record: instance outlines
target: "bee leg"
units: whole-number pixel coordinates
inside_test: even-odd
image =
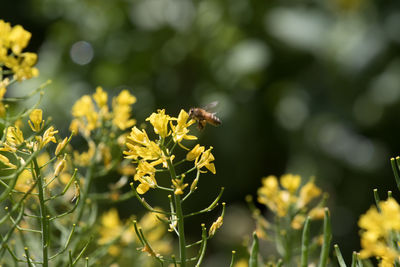
[[[207,122],[204,120],[199,120],[198,124],[198,128],[199,130],[203,130]]]

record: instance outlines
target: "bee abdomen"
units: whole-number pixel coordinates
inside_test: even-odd
[[[221,124],[221,120],[216,116],[213,114],[211,114],[211,123],[216,125],[220,125]]]

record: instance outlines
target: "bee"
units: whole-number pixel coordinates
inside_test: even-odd
[[[214,126],[217,126],[221,124],[221,120],[215,115],[216,113],[209,112],[208,110],[215,107],[218,103],[219,102],[215,101],[202,108],[191,108],[189,111],[189,117],[194,119],[198,121],[198,127],[201,131],[205,127],[207,123],[208,123]]]

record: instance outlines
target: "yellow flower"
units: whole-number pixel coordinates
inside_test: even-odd
[[[93,93],[93,98],[95,101],[97,105],[100,109],[104,107],[108,108],[107,107],[107,103],[108,97],[107,93],[103,91],[102,87],[98,86],[96,89],[96,93],[94,95]]]
[[[21,52],[27,45],[31,37],[31,33],[23,29],[23,27],[19,25],[15,25],[11,30],[8,36],[8,39],[11,46],[11,48],[14,54],[19,55]]]
[[[19,128],[18,126],[12,127],[14,126],[11,126],[7,128],[7,132],[6,139],[8,144],[14,147],[15,147],[23,143],[24,141],[23,133],[22,132]]]
[[[5,165],[12,169],[16,169],[17,167],[17,166],[11,163],[7,157],[1,154],[0,155],[0,162],[1,162]]]
[[[140,161],[136,170],[136,174],[134,175],[134,179],[135,181],[139,181],[141,183],[136,189],[139,194],[143,194],[147,192],[150,188],[154,188],[157,184],[155,177],[155,170],[154,166],[146,161]]]
[[[139,145],[146,146],[150,143],[150,141],[145,130],[143,129],[141,132],[136,126],[134,127],[133,127],[131,132],[129,136],[126,139],[127,143],[135,145]]]
[[[33,68],[37,61],[37,54],[33,53],[26,52],[21,54],[19,59],[18,61],[10,60],[8,63],[6,62],[7,67],[10,67],[14,73],[14,77],[17,81],[21,81],[25,79],[28,79],[39,76],[39,72],[37,68]]]
[[[82,130],[85,135],[90,135],[90,131],[97,128],[98,126],[98,115],[95,110],[93,102],[90,96],[89,95],[85,95],[76,101],[72,108],[72,115],[76,118],[83,122],[78,124]]]
[[[42,120],[42,110],[40,109],[35,109],[29,114],[30,121],[28,121],[29,124],[31,128],[34,132],[39,132],[42,128],[44,124],[44,120]]]
[[[289,192],[288,191],[280,190],[278,194],[274,200],[276,208],[277,215],[280,217],[282,217],[286,216],[290,205],[293,201]]]
[[[205,148],[205,147],[199,145],[199,144],[195,144],[197,145],[186,155],[186,160],[191,161],[195,160],[204,152]]]
[[[150,121],[154,128],[154,132],[159,135],[159,136],[164,138],[169,135],[168,128],[168,122],[170,119],[170,117],[169,116],[165,114],[165,110],[163,108],[162,110],[158,110],[158,112],[156,113],[152,113],[146,120],[146,121]]]
[[[189,117],[188,113],[184,110],[182,109],[179,114],[177,120],[176,118],[177,124],[176,126],[171,123],[172,134],[174,142],[180,142],[184,139],[189,140],[195,140],[198,138],[195,136],[191,135],[187,135],[190,131],[186,128],[188,127],[194,123],[195,123],[195,120],[189,120],[189,122],[187,122],[187,121]]]
[[[0,20],[0,47],[8,47],[9,45],[9,35],[11,31],[11,27],[10,23],[7,23],[2,20]]]
[[[113,99],[113,118],[112,123],[118,127],[119,129],[124,130],[132,126],[136,123],[136,120],[132,119],[130,119],[131,113],[131,109],[132,111],[131,105],[135,103],[136,101],[136,97],[130,94],[128,90],[123,90],[117,97]]]
[[[284,190],[280,190],[277,178],[273,175],[263,178],[262,182],[263,186],[258,189],[258,202],[267,206],[272,211],[276,213],[280,217],[284,217],[287,213],[289,209],[290,205],[296,201],[296,197],[292,195],[289,191]]]
[[[375,206],[371,207],[367,212],[360,217],[358,224],[361,229],[361,245],[362,249],[360,252],[360,258],[366,258],[374,256],[379,258],[380,262],[379,266],[393,266],[394,261],[399,258],[400,254],[394,249],[391,236],[398,233],[400,226],[399,220],[400,216],[400,206],[394,199],[390,198],[386,201],[381,201],[379,204],[382,212],[378,212]]]
[[[321,190],[316,186],[315,185],[313,181],[309,181],[308,183],[303,186],[300,190],[300,195],[298,203],[297,203],[299,208],[301,208],[308,204],[310,201],[317,197],[321,194]]]
[[[126,139],[126,144],[128,151],[122,152],[126,155],[125,158],[136,160],[140,158],[147,160],[157,160],[163,157],[163,154],[159,145],[152,141],[150,141],[145,130],[141,131],[135,127],[134,127],[129,135]]]
[[[36,138],[39,143],[39,149],[43,148],[44,146],[50,142],[57,143],[57,142],[54,136],[57,132],[58,134],[58,130],[55,130],[53,126],[51,126],[44,132],[43,136],[44,137],[36,136]]]
[[[191,161],[195,160],[195,165],[199,170],[204,167],[205,167],[214,174],[216,173],[215,165],[211,162],[215,159],[211,152],[212,148],[211,146],[208,150],[204,151],[206,149],[198,144],[186,155],[186,160]]]
[[[285,174],[286,175],[282,175],[280,179],[280,182],[283,188],[287,189],[291,194],[294,194],[297,190],[300,185],[301,181],[301,177],[299,175]]]
[[[301,214],[297,214],[293,219],[291,223],[291,227],[296,230],[298,230],[302,228],[305,220],[305,216]]]
[[[174,179],[172,179],[172,183],[175,189],[174,192],[175,195],[181,195],[185,192],[182,191],[189,185],[187,183],[185,184],[182,183],[182,180]]]

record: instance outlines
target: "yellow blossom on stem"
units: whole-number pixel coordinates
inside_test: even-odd
[[[271,175],[265,178],[263,178],[262,182],[263,186],[258,189],[258,202],[267,206],[272,211],[276,213],[280,217],[284,217],[287,213],[290,205],[296,201],[296,197],[292,195],[289,191],[284,190],[280,190],[278,180],[276,177]]]
[[[15,147],[23,143],[24,141],[23,133],[22,132],[19,128],[18,126],[12,127],[14,126],[11,126],[7,128],[7,130],[6,139],[7,143],[14,147]]]
[[[29,124],[33,132],[38,132],[42,129],[44,124],[44,120],[42,118],[42,110],[40,109],[35,109],[29,114],[30,121],[28,121]]]
[[[205,167],[211,172],[216,175],[216,171],[214,163],[211,162],[215,159],[211,152],[212,148],[211,146],[210,148],[202,153],[200,159],[198,156],[195,161],[195,165],[199,170],[204,167]]]
[[[150,141],[145,130],[143,129],[142,131],[140,130],[135,126],[136,127],[133,127],[131,132],[130,134],[126,139],[126,140],[128,144],[137,145],[147,146],[150,142]]]
[[[124,130],[132,126],[136,123],[136,120],[132,119],[130,119],[132,108],[130,106],[136,102],[136,97],[130,94],[128,90],[122,90],[119,95],[113,99],[113,118],[112,123],[118,127],[119,129]]]
[[[5,64],[7,65],[11,68],[14,73],[14,77],[17,81],[21,81],[25,79],[28,79],[39,76],[39,72],[37,68],[33,68],[37,61],[37,54],[33,53],[26,52],[21,54],[20,59],[17,64],[12,61],[13,63],[9,64]]]
[[[39,144],[39,149],[43,148],[44,146],[50,142],[57,143],[57,142],[54,135],[58,133],[58,130],[55,130],[53,126],[51,126],[44,132],[43,137],[37,136],[36,139],[38,140]]]
[[[93,99],[94,99],[97,105],[100,109],[105,108],[103,107],[107,108],[107,104],[108,96],[106,92],[104,91],[103,91],[102,87],[98,86],[96,89],[96,91],[93,95]]]
[[[360,217],[358,224],[361,229],[361,245],[362,249],[360,253],[360,258],[368,258],[374,256],[379,258],[380,262],[379,266],[394,266],[394,261],[399,258],[400,254],[393,246],[392,235],[397,234],[400,230],[400,205],[392,198],[390,198],[386,201],[382,201],[378,204],[381,210],[379,213],[375,206],[371,207],[367,212]]]
[[[181,195],[185,192],[182,191],[189,185],[187,183],[183,184],[182,181],[183,180],[176,179],[172,179],[172,183],[175,189],[174,192],[175,195]]]
[[[315,185],[313,181],[308,181],[300,190],[300,194],[298,203],[297,203],[300,208],[305,206],[306,205],[312,200],[317,197],[321,194],[321,190]]]
[[[9,33],[8,38],[11,49],[14,54],[19,55],[21,52],[27,45],[31,37],[31,33],[25,30],[22,26],[18,25],[17,25],[13,27]]]
[[[197,138],[198,137],[192,135],[188,135],[189,131],[187,128],[194,123],[195,123],[195,120],[189,120],[188,122],[189,116],[189,115],[186,111],[182,109],[176,119],[174,118],[172,119],[177,121],[177,125],[173,125],[171,120],[170,124],[171,126],[173,139],[175,143],[180,142],[184,139],[189,140],[196,140]]]
[[[287,189],[291,194],[294,194],[297,190],[300,185],[301,181],[301,177],[299,175],[285,174],[286,175],[282,175],[280,179],[280,182],[283,188]]]
[[[78,124],[83,131],[85,135],[89,135],[91,130],[96,129],[98,126],[98,115],[96,111],[95,110],[93,102],[90,96],[89,95],[85,95],[80,98],[80,99],[76,101],[72,108],[72,115],[76,118],[80,120],[85,120],[85,123],[80,123]]]
[[[155,170],[154,166],[146,161],[143,160],[139,162],[134,179],[135,181],[139,181],[141,183],[136,189],[139,194],[143,194],[147,192],[150,188],[154,188],[157,184],[155,177]]]
[[[146,121],[150,121],[154,128],[154,132],[163,138],[167,137],[169,135],[168,128],[168,123],[171,117],[165,114],[165,109],[161,109],[163,110],[158,110],[157,113],[152,113],[146,120]]]
[[[195,160],[204,152],[205,148],[206,147],[201,146],[198,144],[196,144],[196,145],[192,150],[188,152],[186,156],[186,160],[190,161],[194,161]]]

